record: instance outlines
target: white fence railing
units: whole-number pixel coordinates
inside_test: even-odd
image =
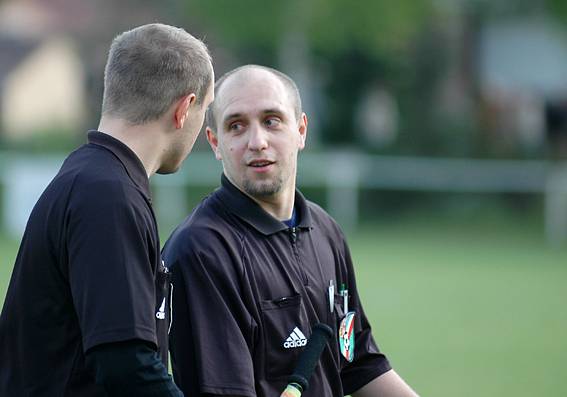
[[[355,152],[334,151],[318,154],[304,153],[300,155],[298,186],[326,188],[328,211],[347,229],[355,227],[359,219],[359,189],[385,189],[450,192],[504,193],[539,193],[545,195],[545,231],[547,239],[552,246],[567,243],[567,163],[555,163],[540,161],[488,160],[374,156]],[[220,166],[209,153],[194,153],[180,172],[173,176],[156,176],[153,182],[158,196],[156,200],[160,205],[158,212],[167,219],[178,215],[172,213],[171,202],[185,202],[182,198],[184,187],[194,185],[216,186],[219,180]]]
[[[358,196],[361,189],[385,189],[450,192],[511,193],[539,193],[545,195],[545,233],[550,244],[559,245],[567,243],[567,163],[555,163],[540,161],[483,160],[375,156],[354,152],[333,151],[322,153],[304,153],[300,154],[298,185],[306,187],[322,187],[326,189],[328,210],[341,224],[345,229],[354,228],[358,222],[359,216]],[[0,182],[3,186],[3,217],[7,231],[16,235],[21,234],[32,206],[62,162],[63,157],[43,157],[17,156],[0,153]],[[212,187],[218,185],[221,167],[210,152],[194,152],[178,173],[166,176],[156,175],[152,180],[158,217],[165,225],[176,225],[191,209],[186,207],[186,186],[203,186]]]

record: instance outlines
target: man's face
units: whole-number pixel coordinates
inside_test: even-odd
[[[171,142],[166,156],[168,160],[157,172],[163,174],[176,172],[192,149],[200,131],[203,125],[206,110],[213,100],[214,94],[214,78],[212,78],[210,86],[203,100],[200,104],[195,103],[188,108],[186,117],[182,128],[174,132],[174,138]]]
[[[221,87],[215,106],[216,114],[216,131],[207,130],[209,140],[218,160],[222,160],[224,172],[228,179],[240,189],[252,197],[260,199],[286,197],[284,193],[293,194],[295,187],[295,181],[298,151],[304,148],[307,122],[304,114],[298,121],[287,89],[279,79],[270,73],[262,70],[254,70],[231,76]]]

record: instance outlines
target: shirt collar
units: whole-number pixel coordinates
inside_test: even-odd
[[[88,131],[88,140],[89,144],[95,144],[103,147],[113,153],[124,166],[129,177],[149,200],[151,195],[149,184],[149,180],[144,167],[141,161],[137,156],[127,145],[115,138],[107,134],[94,130]]]
[[[275,218],[264,210],[251,198],[241,191],[229,181],[227,177],[223,174],[221,178],[221,185],[218,194],[223,203],[228,207],[230,211],[243,220],[265,235],[270,235],[288,229],[288,227],[281,221]],[[298,222],[296,227],[309,229],[312,228],[312,220],[306,199],[296,188],[295,197],[295,208],[297,212]]]

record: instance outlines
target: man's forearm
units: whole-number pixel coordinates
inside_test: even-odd
[[[122,396],[129,395],[141,397],[183,397],[183,393],[176,387],[171,377],[155,351],[143,341],[135,340],[123,342],[106,344],[90,349],[86,356],[87,364],[94,374],[96,383],[102,385],[110,396]]]
[[[417,393],[393,370],[389,370],[389,371],[376,378],[351,395],[354,397],[419,397]]]

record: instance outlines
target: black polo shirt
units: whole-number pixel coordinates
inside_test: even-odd
[[[85,352],[97,345],[134,339],[143,340],[159,346],[162,359],[166,364],[168,316],[166,292],[169,282],[160,258],[158,231],[151,204],[148,178],[141,162],[127,146],[106,134],[92,130],[88,135],[88,143],[70,154],[56,176],[43,193],[31,213],[18,254],[0,319],[0,396],[106,396],[105,392],[96,384],[85,366]]]
[[[390,365],[375,343],[358,295],[350,254],[343,235],[336,223],[317,205],[308,201],[297,191],[295,201],[298,222],[296,227],[290,228],[267,213],[251,199],[236,188],[223,175],[221,187],[203,201],[174,233],[164,247],[163,258],[173,274],[173,318],[170,336],[170,345],[175,382],[187,396],[196,396],[200,393],[247,396],[271,397],[281,394],[315,323],[323,322],[335,329],[335,336],[324,351],[304,397],[342,396],[353,392],[390,369]],[[350,290],[350,310],[355,310],[355,359],[351,364],[340,354],[337,331],[342,315],[340,300],[335,294],[335,310],[330,311],[328,289],[331,279],[336,286],[343,284]]]

